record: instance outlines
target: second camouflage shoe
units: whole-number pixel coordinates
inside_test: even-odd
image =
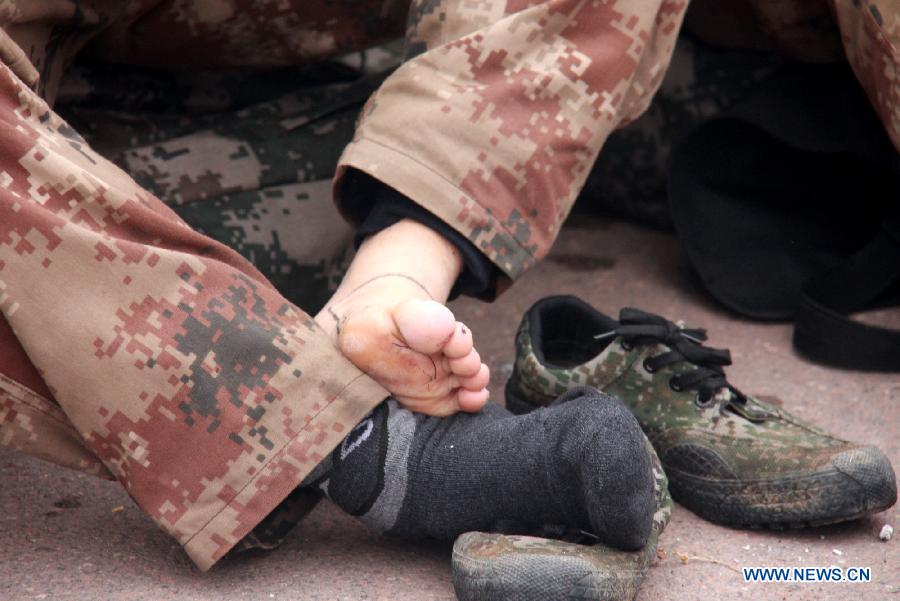
[[[723,368],[731,363],[728,351],[705,347],[705,331],[681,327],[659,316],[634,309],[623,309],[616,321],[574,296],[556,296],[542,299],[526,313],[517,335],[515,369],[506,386],[507,408],[520,414],[549,403],[571,386],[590,385],[620,398],[633,412],[662,460],[674,499],[709,521],[742,527],[795,527],[835,523],[879,512],[891,506],[897,499],[896,479],[890,462],[878,448],[843,441],[773,405],[742,392],[727,382]]]

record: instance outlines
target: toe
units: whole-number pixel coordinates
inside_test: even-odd
[[[431,355],[438,352],[454,334],[456,322],[452,312],[445,306],[435,301],[430,300],[410,299],[399,304],[392,312],[392,316],[400,336],[411,349],[418,352]]]
[[[465,389],[460,389],[458,395],[458,405],[460,410],[467,412],[477,412],[483,408],[487,401],[489,394],[488,389],[483,389],[479,391],[473,391]]]
[[[442,350],[443,354],[450,359],[460,359],[466,357],[473,348],[473,339],[471,331],[466,325],[461,322],[456,322],[452,335]]]
[[[459,385],[463,388],[472,391],[479,391],[482,389],[486,388],[489,381],[490,374],[488,366],[482,363],[478,372],[471,377],[458,379]]]
[[[418,399],[399,396],[395,397],[399,404],[404,408],[414,412],[437,417],[446,417],[454,414],[461,410],[469,411],[471,410],[461,408],[456,395],[448,395],[445,397],[437,400],[431,399]]]
[[[477,351],[473,348],[467,355],[459,359],[452,359],[448,361],[449,370],[458,377],[463,378],[471,377],[477,374],[482,364],[480,356]]]

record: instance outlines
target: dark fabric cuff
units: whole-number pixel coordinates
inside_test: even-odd
[[[461,294],[489,301],[497,296],[497,283],[502,274],[499,268],[492,262],[466,238],[433,214],[392,188],[360,171],[354,170],[353,178],[355,182],[352,193],[344,195],[344,208],[361,224],[355,233],[354,244],[358,248],[366,238],[404,219],[411,219],[428,227],[441,235],[458,249],[464,262],[464,269],[451,290],[450,300]]]

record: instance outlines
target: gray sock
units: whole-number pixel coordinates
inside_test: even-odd
[[[588,531],[605,543],[625,550],[642,548],[649,533],[655,502],[650,461],[638,423],[618,400],[588,387],[567,393],[556,405],[517,417],[493,403],[477,414],[457,414],[448,418],[429,417],[400,408],[393,399],[383,403],[361,422],[304,484],[317,486],[337,505],[379,531],[410,538],[432,537],[450,541],[463,532],[474,530],[528,531],[549,525]]]

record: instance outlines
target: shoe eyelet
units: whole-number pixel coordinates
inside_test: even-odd
[[[627,342],[627,341],[623,340],[619,343],[621,347],[624,351],[629,352],[635,347]]]
[[[649,361],[649,357],[648,357],[643,360],[642,365],[644,370],[648,373],[652,374],[656,372],[656,370]]]
[[[698,392],[695,397],[695,404],[700,408],[704,409],[709,407],[712,405],[713,397],[711,397],[705,401],[703,400],[700,392]]]
[[[682,392],[682,387],[677,384],[674,379],[675,378],[670,378],[668,383],[671,390],[675,392]]]

